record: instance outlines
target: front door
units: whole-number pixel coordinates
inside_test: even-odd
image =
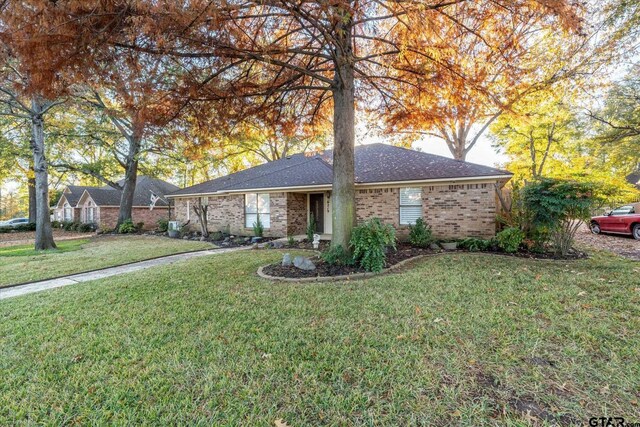
[[[320,234],[324,233],[324,194],[310,194],[309,205],[309,209],[310,219],[312,214],[316,224],[315,232]]]

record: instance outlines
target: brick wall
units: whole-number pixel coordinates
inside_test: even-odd
[[[432,228],[434,235],[439,238],[488,237],[495,235],[495,228],[496,206],[493,184],[460,184],[458,185],[443,185],[422,187],[423,208],[423,218]],[[377,217],[396,228],[399,237],[405,237],[408,233],[408,227],[399,225],[399,188],[388,188],[384,189],[369,189],[356,191],[357,216],[358,223],[366,219]]]
[[[140,222],[144,222],[144,230],[154,230],[157,226],[157,221],[161,219],[161,218],[168,219],[168,207],[154,207],[153,211],[147,207],[140,207],[132,209],[132,220],[135,225]],[[119,207],[99,207],[97,213],[96,212],[99,226],[105,228],[114,228],[117,223],[119,212]]]
[[[492,237],[495,233],[496,200],[492,183],[479,184],[439,185],[422,187],[423,209],[423,218],[432,228],[435,236],[439,238]],[[271,229],[265,229],[265,236],[281,237],[305,233],[307,222],[307,195],[302,193],[271,193]],[[407,237],[409,227],[399,225],[399,188],[356,189],[356,211],[358,223],[373,217],[378,217],[395,228],[399,237]],[[242,235],[253,235],[253,229],[244,227],[244,195],[239,195],[226,196],[209,198],[208,222],[210,231],[229,231],[233,234]],[[175,199],[175,218],[184,223],[187,219],[187,200],[193,206],[195,199]],[[195,213],[190,210],[191,230],[199,230]]]
[[[399,188],[380,188],[376,189],[370,189],[356,190],[356,212],[358,224],[367,219],[376,217],[381,219],[384,223],[391,224],[396,230],[397,236],[402,237],[408,235],[408,226],[400,226],[399,221]]]
[[[222,231],[237,235],[253,235],[253,227],[245,227],[244,202],[244,195],[231,195],[227,196],[209,197],[208,220],[208,227],[211,232]],[[285,237],[288,233],[288,227],[287,219],[289,211],[288,204],[289,198],[286,193],[270,193],[270,205],[271,223],[270,228],[264,230],[264,236],[269,237]],[[185,224],[190,217],[189,229],[195,231],[200,230],[197,216],[193,210],[193,205],[197,203],[197,198],[179,198],[174,201],[175,219]],[[190,215],[187,215],[187,202],[189,202]],[[304,206],[306,210],[306,201]]]
[[[303,193],[287,193],[287,235],[298,235],[306,233],[308,215],[307,214],[307,194]]]
[[[430,224],[435,235],[439,237],[491,237],[495,235],[496,228],[496,204],[493,184],[487,183],[483,184],[464,184],[431,186],[423,187],[423,204],[425,221]]]

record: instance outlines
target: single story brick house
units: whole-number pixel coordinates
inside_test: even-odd
[[[94,223],[101,227],[112,228],[116,226],[119,210],[121,191],[109,186],[96,187],[90,186],[67,186],[64,190],[62,196],[53,210],[54,220],[71,222]],[[169,219],[169,204],[166,195],[179,189],[179,187],[159,179],[139,175],[134,194],[134,206],[132,212],[132,219],[134,223],[144,222],[144,229],[154,229],[159,218]],[[123,185],[122,180],[117,183]]]
[[[394,226],[400,235],[406,235],[409,225],[421,217],[431,226],[436,237],[490,237],[496,233],[496,215],[499,204],[496,193],[513,175],[502,170],[384,144],[359,145],[355,149],[355,164],[356,210],[358,222],[375,216]],[[316,233],[331,234],[332,228],[331,190],[332,184],[332,150],[321,153],[297,154],[173,192],[167,196],[174,201],[174,218],[198,231],[198,220],[193,207],[200,197],[202,204],[208,204],[208,226],[211,231],[224,231],[238,235],[253,235],[252,227],[259,216],[264,228],[264,236],[277,237],[304,234],[311,215],[316,219]]]

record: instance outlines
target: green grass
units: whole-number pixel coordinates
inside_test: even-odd
[[[27,424],[236,425],[271,426],[280,418],[291,426],[345,425],[473,425],[518,426],[576,422],[586,425],[589,417],[623,416],[629,421],[640,420],[640,287],[638,263],[602,256],[575,262],[540,261],[468,254],[454,254],[425,259],[406,272],[363,281],[309,284],[273,283],[255,277],[256,267],[280,258],[277,251],[251,251],[205,257],[173,265],[0,302],[0,425]],[[520,410],[532,407],[545,421],[535,421]]]
[[[40,255],[44,255],[48,253],[44,251],[38,251],[34,249],[32,244],[28,245],[20,245],[5,247],[0,247],[0,257],[16,257]],[[84,245],[91,241],[88,239],[76,239],[74,240],[70,240],[62,241],[57,243],[57,248],[55,251],[56,254],[78,250]]]
[[[114,237],[101,237],[90,240],[85,239],[64,241],[57,243],[58,249],[51,251],[35,251],[32,246],[23,245],[0,248],[0,287],[23,282],[41,280],[64,275],[77,273],[176,253],[201,249],[212,248],[211,244],[203,242],[187,241],[150,236],[118,236]]]

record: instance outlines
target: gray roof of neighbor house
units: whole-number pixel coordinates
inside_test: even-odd
[[[156,206],[168,206],[167,202],[164,198],[166,195],[179,189],[179,187],[165,181],[155,178],[140,175],[137,179],[136,188],[134,194],[134,206],[149,206],[152,191],[156,195],[162,197],[156,202]],[[76,186],[69,186],[68,189],[72,192],[64,194],[67,199],[72,206],[76,206],[85,190],[89,194],[94,202],[98,206],[119,206],[122,191],[109,186],[98,187]],[[123,186],[124,180],[121,180],[116,183]],[[69,195],[72,195],[74,202],[73,202]]]
[[[377,143],[377,144],[355,146],[355,184],[416,181],[497,176],[508,178],[513,174],[506,171],[413,150]],[[297,187],[310,187],[332,184],[332,149],[316,155],[297,154],[183,189],[170,194],[170,197],[195,194],[209,194],[243,190]]]
[[[71,185],[71,186],[66,187],[65,191],[63,195],[71,206],[75,206],[86,189],[91,188],[87,186],[75,186]]]

